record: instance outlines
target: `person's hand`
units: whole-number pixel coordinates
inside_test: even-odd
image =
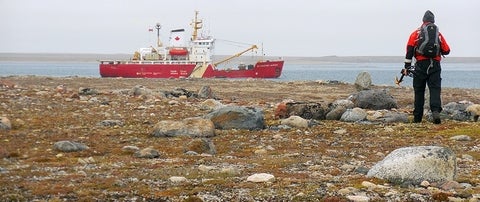
[[[401,74],[405,75],[406,77],[408,74],[408,69],[411,65],[411,63],[405,63],[404,67],[405,68],[401,70]]]

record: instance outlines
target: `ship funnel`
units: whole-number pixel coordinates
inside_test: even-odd
[[[187,43],[186,45],[185,34],[185,30],[183,29],[177,29],[175,30],[171,30],[170,37],[170,47],[186,47]]]

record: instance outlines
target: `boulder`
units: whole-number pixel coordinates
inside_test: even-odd
[[[199,105],[199,108],[202,110],[204,110],[211,111],[225,106],[220,102],[214,99],[207,99]]]
[[[329,120],[340,120],[341,117],[346,110],[354,108],[354,103],[350,100],[344,99],[346,100],[337,100],[332,103],[331,102],[328,106],[328,112],[326,115],[326,119]]]
[[[207,98],[212,99],[216,97],[212,90],[210,86],[202,86],[198,93],[198,97],[201,98]]]
[[[354,122],[361,121],[366,119],[367,115],[366,111],[362,109],[357,107],[358,108],[348,109],[343,114],[340,119],[341,121],[350,122]]]
[[[138,151],[134,153],[134,156],[138,158],[145,158],[149,159],[158,158],[160,157],[160,153],[156,150],[152,148],[149,147]]]
[[[304,128],[308,128],[309,124],[308,120],[301,118],[303,117],[295,116],[290,116],[289,118],[281,120],[281,124],[291,126],[289,127]]]
[[[372,84],[372,82],[371,75],[367,72],[363,71],[365,72],[360,72],[357,76],[355,82],[355,86],[358,91],[367,90],[369,90]]]
[[[409,123],[408,114],[402,112],[398,112],[386,110],[378,110],[370,113],[372,114],[370,115],[368,115],[367,118],[370,121],[374,122],[391,123],[398,122],[405,123]]]
[[[212,121],[208,119],[200,118],[188,118],[180,121],[168,120],[164,120],[157,123],[154,128],[152,135],[156,137],[175,137],[179,136],[202,137],[214,137],[214,125]]]
[[[54,149],[59,151],[66,152],[71,152],[82,151],[87,149],[89,148],[85,145],[84,144],[71,141],[59,141],[54,144]]]
[[[205,118],[210,119],[213,123],[216,129],[247,129],[249,130],[262,129],[265,127],[263,111],[257,108],[244,107],[240,106],[227,106],[215,110],[205,116]]]
[[[10,130],[12,127],[11,121],[6,117],[0,117],[0,130]]]
[[[462,101],[458,102],[450,102],[443,106],[443,110],[440,115],[443,115],[448,116],[443,118],[447,118],[459,121],[467,121],[471,120],[471,113],[468,112],[467,109],[470,105],[473,105],[473,103],[468,101]]]
[[[324,120],[326,115],[326,111],[322,106],[320,103],[314,103],[294,102],[288,102],[290,103],[286,103],[286,105],[287,117],[292,116],[294,115],[299,116],[305,119],[309,119]]]
[[[120,120],[103,120],[96,124],[99,126],[111,127],[116,126],[123,126],[124,124],[124,122]]]
[[[198,154],[200,154],[204,153],[214,155],[216,154],[216,150],[215,146],[211,140],[206,138],[196,138],[192,140],[185,145],[184,150],[185,153],[190,152],[194,152]]]
[[[131,91],[131,94],[134,96],[143,96],[152,94],[152,90],[149,89],[144,86],[140,85],[136,85],[138,86],[133,87]]]
[[[473,104],[471,105],[466,108],[466,112],[470,114],[473,119],[474,122],[477,122],[480,115],[480,104]]]
[[[435,182],[442,182],[455,179],[456,173],[456,157],[453,151],[448,148],[437,146],[416,146],[412,147],[407,147],[394,150],[381,161],[374,165],[367,173],[367,177],[375,177],[380,179],[384,179],[396,184],[408,184],[419,185],[422,181]]]
[[[275,180],[275,179],[274,175],[266,173],[256,173],[258,174],[254,174],[248,177],[247,176],[247,181],[252,182],[274,182]]]
[[[395,99],[389,94],[387,90],[363,90],[352,96],[352,101],[355,105],[355,107],[359,107],[365,109],[374,109],[372,110],[388,109],[397,108],[397,103]]]
[[[97,95],[98,93],[99,92],[95,89],[90,88],[80,87],[78,91],[78,94],[81,95]]]

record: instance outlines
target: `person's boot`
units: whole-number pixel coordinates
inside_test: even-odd
[[[421,115],[420,117],[414,116],[413,123],[421,123],[422,119]]]
[[[435,124],[439,124],[441,123],[440,114],[439,112],[435,111],[431,113],[433,114],[432,115],[433,123]]]

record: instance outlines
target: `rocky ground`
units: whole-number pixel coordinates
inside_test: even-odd
[[[293,128],[271,129],[281,122],[273,116],[276,105],[285,100],[290,100],[320,103],[325,106],[338,99],[344,99],[356,91],[355,86],[348,84],[311,81],[301,82],[280,82],[268,80],[182,79],[144,79],[60,78],[27,76],[0,78],[0,117],[12,124],[10,129],[0,129],[0,201],[105,201],[347,201],[446,201],[478,201],[480,196],[480,122],[445,120],[438,126],[425,121],[421,123],[362,124],[323,120],[309,128]],[[216,147],[216,155],[185,153],[185,145],[192,140],[186,137],[160,138],[151,135],[155,124],[162,120],[178,120],[205,115],[209,112],[198,106],[206,99],[191,97],[166,97],[163,92],[180,88],[197,93],[203,86],[210,86],[219,101],[224,104],[258,107],[264,111],[266,129],[253,131],[243,130],[217,130],[211,141]],[[404,146],[435,145],[448,147],[454,151],[457,157],[457,176],[455,181],[462,186],[450,186],[442,184],[395,185],[379,179],[367,178],[365,174],[375,163],[381,160],[393,150]],[[410,87],[374,86],[375,89],[387,89],[398,102],[399,110],[412,114],[413,91]],[[443,89],[442,96],[444,103],[466,100],[480,104],[480,89]],[[89,148],[78,152],[60,152],[53,145],[62,140],[80,142]],[[138,158],[127,149],[133,147],[154,149],[159,152],[158,158]],[[249,177],[263,172],[275,177],[264,182],[252,182]],[[155,92],[149,95],[135,95],[132,89],[140,85]],[[105,120],[120,120],[122,124],[107,126],[97,124]],[[467,139],[451,139],[460,135],[467,135]],[[96,93],[85,94],[86,89]]]

